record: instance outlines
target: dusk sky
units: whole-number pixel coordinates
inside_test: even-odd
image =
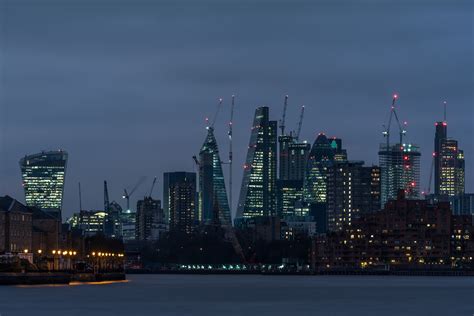
[[[296,129],[300,105],[307,105],[301,136],[312,144],[318,132],[341,138],[351,160],[363,160],[368,164],[378,164],[378,145],[383,142],[382,125],[387,121],[393,92],[399,93],[398,109],[401,120],[408,121],[407,140],[420,145],[422,152],[422,189],[427,188],[434,134],[434,121],[442,119],[444,99],[448,101],[448,134],[458,140],[466,158],[466,191],[474,192],[474,80],[473,1],[233,1],[179,1],[105,0],[19,1],[0,0],[0,195],[10,195],[24,202],[18,161],[23,155],[61,148],[69,152],[63,219],[78,211],[78,182],[82,183],[83,209],[101,209],[103,205],[103,180],[108,180],[110,198],[126,205],[121,197],[124,188],[131,189],[142,175],[149,178],[133,195],[132,204],[149,192],[154,175],[159,178],[154,197],[162,199],[162,172],[196,170],[191,156],[197,155],[206,135],[204,117],[213,117],[219,96],[224,98],[224,108],[217,119],[216,128],[222,159],[227,159],[227,125],[231,95],[236,94],[234,133],[234,214],[241,184],[242,172],[255,108],[260,105],[270,105],[272,119],[280,119],[285,94],[289,95],[287,129]]]

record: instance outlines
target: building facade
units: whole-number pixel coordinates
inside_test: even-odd
[[[229,205],[222,167],[222,163],[219,154],[217,143],[214,134],[214,128],[208,127],[207,132],[207,136],[199,154],[199,212],[198,217],[199,221],[205,224],[213,223],[217,219],[221,225],[231,225],[231,213]]]
[[[269,108],[264,106],[256,109],[255,115],[250,138],[246,161],[244,167],[244,172],[237,211],[237,218],[251,218],[257,216],[270,216],[276,214],[276,193],[277,161],[277,121],[269,121]]]
[[[60,150],[56,151],[42,152],[37,154],[26,156],[20,160],[20,166],[22,175],[22,179],[25,196],[26,205],[32,207],[37,207],[56,216],[57,218],[61,219],[61,213],[63,198],[66,170],[68,155],[65,151]]]
[[[341,230],[347,225],[351,225],[353,220],[362,214],[373,212],[380,209],[380,168],[376,166],[364,166],[364,161],[343,161],[336,162],[328,168],[327,210],[328,228],[331,231]]]
[[[170,231],[184,233],[188,234],[193,232],[198,218],[197,219],[196,182],[196,174],[189,172],[168,172],[164,174],[164,179],[163,183],[164,187],[163,200],[164,210],[167,218],[169,218],[169,225]]]
[[[9,196],[0,197],[0,241],[3,241],[0,245],[0,252],[13,253],[31,252],[33,244],[33,213],[29,208]]]
[[[391,145],[381,144],[379,152],[379,163],[381,170],[381,206],[383,207],[387,201],[396,198],[399,190],[404,190],[408,199],[420,199],[420,160],[421,154],[417,145],[405,143]]]
[[[438,172],[437,189],[438,195],[451,197],[463,194],[465,186],[465,171],[464,154],[462,150],[459,149],[457,140],[446,138],[440,141],[440,148],[438,162],[439,160],[439,165],[437,165]]]
[[[143,242],[144,241],[155,241],[159,239],[161,233],[165,231],[167,226],[165,222],[165,218],[161,204],[161,200],[156,200],[150,197],[144,197],[144,199],[137,202],[136,235],[136,240]]]

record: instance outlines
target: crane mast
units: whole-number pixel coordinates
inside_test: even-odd
[[[232,95],[231,101],[230,116],[229,124],[228,128],[229,146],[229,155],[228,159],[229,167],[229,203],[231,214],[232,212],[232,190],[233,180],[232,178],[233,172],[232,168],[233,164],[233,144],[232,140],[233,128],[233,117],[235,101],[235,95]]]
[[[298,127],[295,138],[297,142],[299,140],[300,132],[301,132],[302,124],[304,116],[305,107],[306,106],[302,105],[299,119],[298,126]]]
[[[282,136],[285,135],[285,128],[286,114],[288,103],[288,95],[285,95],[283,111],[282,118],[280,121],[280,125],[281,133]]]

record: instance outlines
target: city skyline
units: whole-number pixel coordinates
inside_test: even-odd
[[[392,92],[400,93],[399,106],[400,119],[408,121],[408,141],[421,145],[421,190],[426,189],[433,148],[434,123],[442,119],[444,99],[448,101],[449,136],[457,139],[466,156],[466,192],[473,192],[473,131],[472,58],[469,25],[461,7],[451,7],[439,4],[427,9],[423,27],[415,20],[416,14],[405,16],[406,25],[389,25],[384,23],[403,8],[397,5],[393,13],[385,8],[363,13],[370,5],[354,8],[356,17],[368,17],[370,21],[359,26],[355,17],[347,17],[341,10],[329,27],[314,35],[305,31],[306,20],[290,20],[286,30],[273,20],[274,16],[284,17],[285,4],[270,9],[272,18],[258,5],[250,17],[250,26],[258,25],[252,38],[243,38],[252,33],[251,27],[243,29],[233,45],[224,35],[235,35],[233,25],[224,24],[220,31],[209,25],[201,25],[196,34],[198,40],[210,36],[209,47],[201,48],[197,60],[172,44],[178,41],[193,45],[197,44],[183,28],[177,28],[173,36],[158,30],[163,25],[178,26],[172,20],[158,21],[173,6],[152,10],[144,5],[126,13],[117,6],[103,6],[103,21],[93,20],[86,30],[76,30],[78,18],[94,18],[94,11],[81,6],[75,11],[69,7],[41,8],[34,12],[26,7],[8,5],[9,19],[3,19],[1,42],[9,45],[1,45],[2,67],[6,70],[0,88],[2,175],[0,190],[23,201],[18,160],[25,155],[51,149],[62,148],[70,153],[65,187],[64,216],[69,217],[80,208],[76,183],[82,183],[84,209],[100,209],[102,205],[102,182],[108,180],[110,188],[110,199],[125,204],[121,197],[123,189],[133,187],[141,175],[147,175],[149,181],[167,171],[196,171],[192,157],[197,154],[205,134],[205,117],[213,117],[219,96],[224,98],[224,108],[216,123],[216,137],[221,150],[221,159],[225,160],[228,112],[231,94],[236,94],[234,137],[234,216],[253,112],[258,105],[270,105],[270,120],[280,120],[284,95],[289,94],[287,130],[296,129],[300,105],[307,105],[301,138],[311,144],[319,132],[342,138],[350,160],[364,160],[367,165],[378,164],[377,148],[383,141],[382,126],[389,111]],[[324,13],[339,11],[337,6],[308,6],[306,14],[318,21],[324,18]],[[203,15],[224,23],[226,18],[237,18],[245,10],[235,3],[236,10],[221,17],[213,17],[224,9],[218,6]],[[281,47],[273,32],[296,37],[290,46]],[[33,23],[47,18],[61,24],[62,30]],[[126,41],[132,41],[138,50],[122,45],[114,35],[122,32]],[[131,206],[148,191],[149,185],[143,185],[134,195]],[[174,49],[163,51],[158,43],[150,43],[147,39],[154,36]],[[105,50],[86,48],[101,39],[109,45]],[[161,199],[163,184],[159,180],[154,196]],[[414,43],[403,37],[413,24],[417,25],[410,36]],[[238,48],[250,44],[254,47],[252,55]],[[357,43],[358,33],[370,30],[368,36]],[[361,67],[360,62],[367,61],[367,57],[381,56]],[[114,23],[114,28],[100,29],[106,22]],[[448,8],[453,16],[447,17],[440,12]],[[390,52],[393,48],[401,58],[397,60]],[[162,64],[176,54],[167,67]],[[404,48],[397,48],[397,41],[405,43]],[[187,12],[183,15],[192,18],[195,13]],[[439,35],[435,40],[429,35],[434,32]],[[32,115],[21,115],[26,108]],[[167,151],[165,146],[179,144]],[[39,52],[33,58],[28,51]],[[201,62],[212,71],[202,69]],[[380,31],[373,28],[380,22]],[[425,47],[418,47],[423,38]],[[391,36],[385,42],[385,32]],[[217,47],[223,50],[211,54]],[[261,19],[269,23],[263,27]],[[309,62],[316,63],[307,69]]]

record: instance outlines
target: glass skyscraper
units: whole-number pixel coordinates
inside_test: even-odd
[[[380,144],[379,159],[381,171],[381,203],[382,209],[388,200],[396,199],[399,190],[405,190],[405,196],[409,199],[418,199],[420,196],[420,158],[421,154],[417,145],[407,143],[401,144],[397,143],[392,145]]]
[[[320,133],[316,139],[311,149],[309,156],[306,173],[304,187],[304,196],[305,202],[312,203],[325,203],[327,194],[327,184],[326,175],[327,169],[334,162],[336,150],[331,145],[324,133]]]
[[[189,234],[193,232],[195,227],[197,214],[196,209],[196,173],[186,172],[164,172],[163,191],[163,203],[165,215],[169,220],[169,227],[171,231],[185,233]]]
[[[68,155],[65,151],[59,150],[57,151],[42,152],[37,154],[26,156],[20,160],[19,164],[21,169],[23,186],[25,194],[26,205],[37,207],[61,220],[61,215],[65,178]]]
[[[271,216],[276,214],[276,187],[277,165],[277,121],[269,121],[269,108],[265,106],[256,108],[248,149],[241,189],[237,212],[237,218],[250,218],[258,216]]]
[[[445,121],[435,123],[435,140],[433,157],[434,161],[434,174],[435,194],[438,196],[454,196],[463,194],[465,189],[465,173],[464,152],[459,149],[457,140],[447,137],[447,122]]]
[[[221,161],[216,140],[214,134],[214,129],[209,126],[207,136],[199,154],[199,220],[203,223],[207,224],[214,223],[218,220],[220,225],[231,225],[231,214],[228,201]]]

